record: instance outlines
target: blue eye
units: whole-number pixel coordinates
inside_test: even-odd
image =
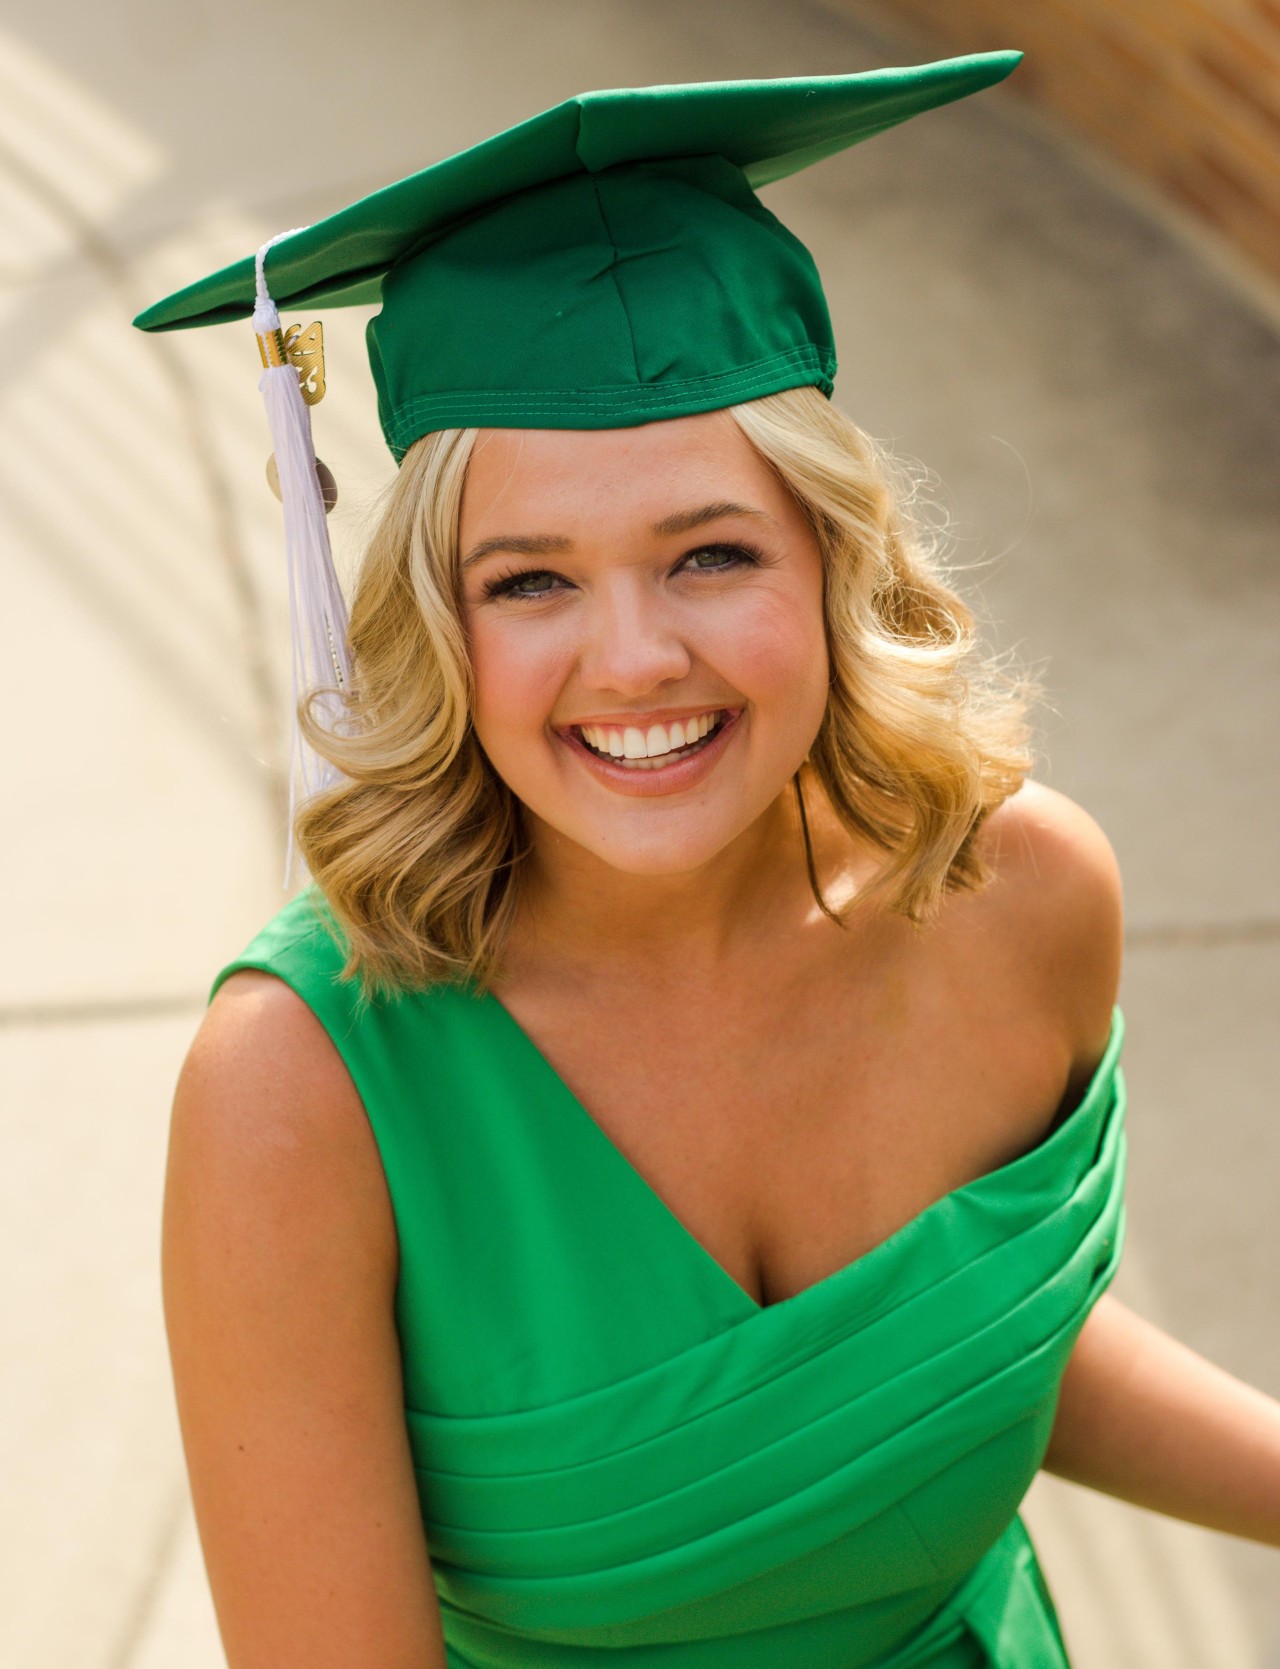
[[[693,565],[693,572],[721,572],[743,565],[758,566],[762,555],[752,547],[739,544],[721,544],[700,548],[690,553],[682,560]],[[717,557],[725,559],[708,565],[702,565],[696,560],[703,557]]]
[[[548,570],[518,570],[494,577],[484,585],[483,594],[486,599],[507,595],[522,597],[541,597],[550,594],[552,586],[540,583],[546,581],[555,582],[558,576]]]

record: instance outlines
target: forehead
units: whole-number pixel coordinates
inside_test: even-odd
[[[469,463],[464,485],[461,517],[463,542],[490,534],[501,520],[503,531],[535,530],[566,531],[571,520],[607,512],[613,520],[633,516],[651,523],[672,511],[716,499],[731,499],[755,505],[781,518],[789,498],[778,479],[726,412],[716,411],[625,428],[597,430],[543,430],[481,429]]]

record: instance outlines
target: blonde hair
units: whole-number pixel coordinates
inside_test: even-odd
[[[294,821],[298,845],[347,945],[346,977],[359,977],[364,996],[443,981],[469,981],[482,988],[494,977],[518,901],[525,840],[519,803],[485,758],[470,723],[473,686],[458,584],[458,525],[464,479],[477,429],[450,429],[425,435],[408,450],[363,559],[349,614],[354,680],[340,734],[321,726],[305,701],[299,719],[307,738],[347,779],[302,805]],[[824,603],[831,674],[829,699],[819,733],[795,783],[815,897],[833,919],[817,885],[804,810],[804,782],[818,782],[843,826],[883,853],[887,861],[857,901],[878,897],[917,925],[933,916],[947,890],[978,889],[991,878],[975,844],[982,821],[1016,789],[1032,765],[1027,714],[1041,688],[980,651],[970,610],[944,580],[939,542],[914,509],[921,480],[812,387],[801,387],[724,409],[796,498],[814,531],[825,568]]]

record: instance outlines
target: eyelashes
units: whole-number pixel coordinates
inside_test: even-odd
[[[522,568],[510,570],[492,577],[483,584],[482,597],[486,601],[504,597],[533,600],[551,595],[557,587],[553,585],[529,585],[534,581],[555,581],[562,577],[547,569]],[[732,572],[744,567],[760,567],[767,561],[760,548],[748,544],[735,542],[703,546],[686,554],[677,565],[677,570],[701,556],[717,556],[730,558],[708,567],[689,566],[688,572],[713,574]]]
[[[525,581],[540,579],[554,579],[558,577],[547,570],[511,570],[492,578],[484,583],[481,594],[487,601],[501,596],[538,597],[550,594],[550,588],[542,588],[525,590],[520,588]]]

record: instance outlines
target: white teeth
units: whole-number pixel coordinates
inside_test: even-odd
[[[581,726],[581,737],[592,749],[617,759],[624,759],[634,768],[661,768],[659,763],[668,753],[698,744],[714,729],[720,714],[718,710],[667,725],[655,724],[643,731],[637,726],[618,727],[597,725]]]

